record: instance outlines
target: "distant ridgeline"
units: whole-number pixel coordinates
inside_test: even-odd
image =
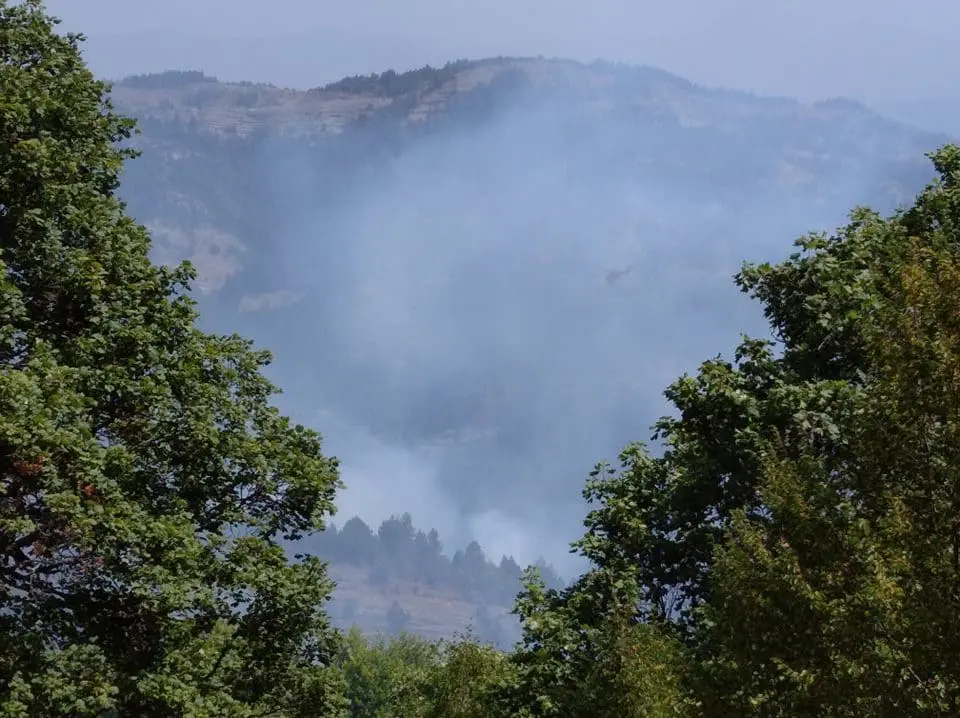
[[[370,582],[375,586],[384,586],[392,580],[407,581],[432,588],[450,590],[466,600],[484,604],[512,606],[520,587],[519,580],[524,569],[511,557],[503,556],[498,563],[491,562],[476,540],[449,557],[443,553],[443,547],[435,528],[426,533],[415,529],[409,513],[383,521],[376,533],[359,517],[350,518],[339,530],[334,524],[311,540],[311,549],[334,565],[347,565],[367,569]],[[536,564],[546,584],[553,588],[563,588],[564,582],[550,565],[541,558]]]
[[[456,77],[458,73],[471,66],[471,62],[465,59],[445,63],[443,67],[435,68],[429,65],[420,68],[399,73],[392,69],[379,73],[373,73],[369,75],[357,75],[341,79],[318,88],[322,92],[343,92],[351,94],[367,93],[392,98],[411,92],[421,92],[440,88],[444,83]]]
[[[202,82],[218,83],[217,77],[207,76],[203,71],[181,71],[172,70],[159,73],[138,74],[126,77],[122,82],[132,88],[145,89],[164,89],[179,88]]]
[[[121,84],[134,89],[159,90],[166,89],[171,90],[184,88],[203,83],[214,85],[220,84],[218,78],[206,74],[202,71],[194,70],[170,70],[162,72],[131,75],[122,79]],[[248,81],[230,83],[240,87],[275,87],[270,83],[256,83]]]

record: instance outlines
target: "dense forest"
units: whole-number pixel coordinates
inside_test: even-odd
[[[627,445],[615,464],[599,463],[583,489],[590,506],[576,549],[591,567],[569,585],[548,587],[536,569],[526,570],[515,606],[523,637],[511,651],[499,651],[468,635],[435,644],[405,633],[377,638],[332,629],[325,607],[333,588],[324,562],[306,552],[287,555],[285,543],[324,533],[341,487],[339,462],[326,454],[319,433],[290,421],[271,403],[277,390],[263,375],[271,356],[242,337],[202,332],[190,290],[194,268],[151,263],[149,232],[130,218],[116,194],[134,122],[113,112],[108,89],[84,67],[77,36],[61,35],[39,1],[0,4],[0,541],[0,715],[21,718],[106,716],[373,717],[957,716],[960,712],[960,228],[960,148],[948,144],[932,153],[933,179],[909,205],[887,216],[861,206],[833,234],[811,233],[781,263],[744,265],[735,283],[762,307],[774,339],[744,337],[733,358],[712,357],[665,388],[675,411],[653,428],[666,450],[654,456],[642,443]],[[351,521],[319,541],[357,562],[378,561],[395,549],[396,571],[412,551],[439,543],[401,518],[386,522],[382,537]],[[448,564],[494,570],[481,553],[469,549]],[[495,570],[516,573],[505,560]]]

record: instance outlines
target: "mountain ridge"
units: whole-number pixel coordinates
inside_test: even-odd
[[[473,60],[454,60],[441,67],[425,67],[400,73],[392,71],[348,77],[308,90],[290,89],[266,83],[224,82],[198,71],[172,71],[130,76],[113,83],[113,97],[119,107],[136,111],[144,120],[193,121],[214,132],[243,137],[271,125],[280,133],[342,132],[348,125],[370,115],[402,106],[404,124],[421,123],[446,106],[452,96],[513,79],[531,88],[579,93],[583,108],[602,114],[628,98],[633,109],[674,114],[682,126],[697,127],[706,123],[703,107],[689,106],[695,98],[712,100],[712,123],[730,126],[742,118],[748,108],[754,114],[762,110],[772,119],[789,111],[795,120],[833,119],[839,116],[925,132],[873,110],[857,100],[836,97],[808,103],[787,97],[766,96],[746,91],[702,86],[657,67],[598,61],[588,64],[562,58],[498,57]]]
[[[837,98],[806,104],[792,98],[760,96],[746,91],[706,88],[662,69],[597,61],[588,65],[573,60],[501,57],[449,62],[442,67],[347,77],[311,90],[293,90],[262,83],[222,82],[199,71],[172,71],[129,77],[112,84],[112,100],[120,112],[137,118],[142,132],[131,141],[146,155],[127,169],[133,211],[170,250],[164,257],[186,250],[202,270],[201,289],[217,291],[241,270],[247,250],[268,240],[243,238],[260,220],[242,217],[250,207],[236,198],[252,189],[230,184],[246,175],[246,169],[217,173],[218,184],[183,191],[213,166],[261,161],[253,156],[271,143],[270,153],[302,158],[304,151],[317,157],[309,161],[322,174],[336,172],[319,183],[332,193],[360,168],[399,156],[419,139],[481,128],[506,117],[523,115],[529,138],[519,139],[533,147],[549,132],[562,145],[568,174],[614,170],[630,181],[637,176],[686,193],[696,184],[704,201],[740,201],[745,192],[798,191],[829,203],[838,173],[854,180],[864,162],[883,180],[889,206],[907,199],[927,170],[923,154],[947,139],[882,116],[859,102]],[[268,287],[259,294],[290,289]]]

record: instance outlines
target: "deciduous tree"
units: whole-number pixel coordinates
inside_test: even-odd
[[[106,86],[92,78],[79,53],[80,36],[60,34],[39,2],[12,3],[0,2],[0,510],[0,714],[11,716],[87,716],[109,708],[124,716],[301,716],[334,714],[340,694],[336,675],[327,668],[336,645],[322,608],[331,588],[321,562],[305,556],[291,562],[279,544],[321,528],[338,486],[337,463],[322,454],[319,435],[289,422],[269,402],[275,390],[260,372],[270,358],[241,337],[206,334],[195,327],[196,310],[188,295],[191,267],[161,268],[149,262],[149,234],[126,215],[115,194],[133,123],[112,112]]]
[[[746,265],[736,278],[742,289],[761,301],[776,341],[744,338],[732,361],[714,358],[667,388],[677,413],[657,423],[655,436],[665,443],[661,457],[639,444],[624,449],[618,467],[598,466],[584,493],[593,504],[579,548],[595,568],[565,592],[547,592],[532,584],[520,602],[527,647],[517,653],[527,704],[571,716],[586,669],[573,669],[575,656],[589,656],[585,665],[601,666],[615,654],[604,632],[617,605],[659,640],[674,637],[684,646],[680,700],[694,699],[697,715],[758,716],[956,715],[960,698],[960,636],[954,618],[960,610],[960,433],[960,149],[948,145],[931,156],[939,177],[909,207],[887,218],[860,207],[834,236],[810,235],[798,241],[800,250],[778,265]]]

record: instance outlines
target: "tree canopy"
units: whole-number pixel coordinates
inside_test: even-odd
[[[593,564],[592,570],[565,591],[544,592],[534,585],[520,604],[528,636],[517,657],[538,668],[525,694],[567,687],[566,700],[537,715],[573,715],[586,688],[583,675],[569,672],[571,656],[589,656],[603,645],[592,639],[625,604],[632,619],[676,644],[644,659],[663,666],[680,649],[684,665],[673,682],[698,715],[755,716],[956,715],[960,688],[957,616],[960,581],[960,400],[960,313],[960,149],[948,145],[931,156],[938,176],[910,206],[885,219],[864,207],[852,211],[849,223],[832,236],[814,233],[797,241],[800,250],[778,265],[746,265],[736,278],[740,287],[762,303],[774,334],[772,340],[744,338],[732,362],[719,357],[705,362],[696,376],[682,376],[666,390],[677,411],[655,425],[666,450],[655,458],[641,443],[626,448],[617,468],[599,464],[584,492],[592,504],[578,548]],[[549,642],[558,630],[572,631],[577,641]]]
[[[415,529],[410,514],[386,518],[375,532],[360,517],[352,517],[339,528],[332,523],[311,541],[311,548],[333,564],[342,564],[368,568],[371,574],[383,578],[394,577],[433,587],[450,587],[466,599],[478,599],[496,605],[511,606],[519,590],[522,568],[511,556],[502,556],[499,562],[493,563],[475,540],[448,557],[436,529],[425,532]],[[560,588],[564,583],[552,567],[541,558],[536,564],[549,588]]]
[[[0,3],[0,437],[0,686],[0,713],[12,716],[92,715],[110,707],[121,715],[253,716],[330,714],[340,702],[337,673],[328,669],[337,646],[321,608],[331,589],[320,561],[307,556],[290,561],[278,542],[321,529],[339,483],[337,462],[323,455],[318,434],[291,423],[269,403],[275,389],[260,373],[270,357],[240,337],[206,334],[195,328],[196,310],[188,295],[191,267],[159,268],[149,262],[150,237],[125,212],[115,193],[133,123],[113,113],[104,84],[95,80],[80,58],[77,35],[60,35],[39,2]]]

